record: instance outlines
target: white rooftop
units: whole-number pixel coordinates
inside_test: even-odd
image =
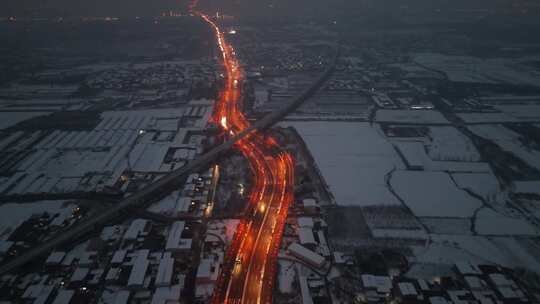
[[[129,240],[135,240],[144,230],[146,226],[147,222],[147,220],[143,219],[137,219],[133,220],[130,226],[124,235],[124,239]]]
[[[179,303],[180,296],[182,287],[179,285],[173,285],[175,286],[165,287],[160,287],[156,288],[154,295],[153,295],[151,304],[162,304],[175,303]]]
[[[459,262],[455,264],[459,272],[464,275],[469,274],[482,274],[482,272],[477,266],[472,264],[468,262]]]
[[[320,267],[324,265],[325,259],[320,255],[297,243],[293,243],[288,247],[288,251],[293,255],[300,259],[304,260],[309,263],[317,267]]]
[[[431,297],[429,298],[430,304],[450,304],[446,298],[437,296],[438,297]]]
[[[297,219],[299,228],[300,227],[304,227],[311,228],[314,226],[314,222],[312,217],[298,217]]]
[[[59,251],[55,251],[50,254],[46,261],[46,264],[50,265],[54,265],[59,264],[61,263],[66,254],[65,252]]]
[[[134,264],[129,276],[127,285],[131,287],[142,286],[144,281],[145,276],[149,265],[149,262],[146,257],[142,256],[138,256],[134,263]]]
[[[69,304],[75,292],[74,290],[62,289],[61,291],[60,289],[53,303],[51,304]]]
[[[405,296],[416,296],[417,294],[416,288],[415,287],[412,283],[408,282],[401,282],[397,284],[399,285],[398,286],[402,295]]]
[[[115,264],[119,264],[122,263],[127,253],[127,250],[116,250],[111,260],[111,263]]]
[[[302,200],[304,207],[314,207],[318,206],[318,205],[315,199],[313,198],[306,198]]]
[[[158,271],[156,276],[155,285],[158,286],[165,286],[170,284],[173,272],[174,260],[175,259],[171,258],[171,254],[166,252],[160,261],[158,268]]]
[[[71,277],[71,282],[76,282],[83,281],[88,274],[89,272],[89,268],[86,268],[78,267],[74,272]]]
[[[130,293],[129,291],[125,290],[121,290],[116,293],[114,297],[114,301],[113,304],[127,304],[129,299]]]
[[[363,285],[366,288],[375,288],[378,292],[383,293],[389,293],[392,287],[392,281],[390,277],[386,276],[379,276],[368,274],[362,274],[361,277]]]
[[[187,250],[191,248],[191,244],[192,240],[190,239],[183,239],[181,236],[185,226],[185,221],[177,221],[173,223],[169,233],[166,245],[166,250],[170,251]]]
[[[302,227],[298,229],[298,233],[300,241],[300,242],[302,245],[311,244],[316,244],[315,238],[314,237],[313,232],[311,228],[306,228]]]

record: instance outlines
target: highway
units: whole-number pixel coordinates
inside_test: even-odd
[[[45,243],[31,249],[8,261],[0,266],[0,275],[7,273],[36,258],[46,255],[56,247],[74,240],[89,232],[93,231],[123,215],[123,211],[132,207],[144,207],[162,195],[178,188],[178,184],[181,179],[191,173],[210,165],[221,155],[233,147],[240,141],[259,131],[264,130],[282,119],[315,93],[320,86],[329,78],[334,69],[338,54],[336,47],[336,54],[332,65],[308,88],[295,98],[282,109],[269,114],[236,134],[230,135],[229,139],[182,167],[171,172],[160,179],[140,189],[130,196],[125,198],[104,212],[86,219],[71,227],[68,231],[58,234]]]
[[[282,150],[275,139],[260,132],[254,132],[235,143],[235,148],[239,150],[248,161],[254,177],[248,200],[248,216],[242,220],[230,246],[227,251],[212,299],[212,303],[271,303],[273,286],[276,270],[276,261],[286,217],[290,205],[293,201],[294,189],[294,165],[292,156],[287,152]],[[232,136],[251,127],[240,109],[243,75],[232,46],[228,44],[222,31],[208,16],[198,13],[214,30],[226,72],[225,84],[214,110],[213,121],[220,126],[225,136]]]

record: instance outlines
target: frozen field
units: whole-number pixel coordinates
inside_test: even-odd
[[[399,204],[399,202],[386,187],[385,180],[385,175],[395,168],[403,169],[402,162],[390,143],[385,138],[378,126],[371,126],[367,123],[327,122],[289,122],[285,124],[294,126],[302,137],[306,144],[331,191],[338,205],[352,205],[363,206],[383,204]]]
[[[495,58],[486,59],[469,56],[452,56],[435,53],[420,53],[414,56],[414,61],[423,66],[443,72],[444,72],[451,81],[475,83],[486,83],[490,84],[503,83],[538,86],[540,83],[540,78],[532,69],[528,70],[523,65],[519,65],[515,59]]]
[[[392,137],[392,142],[400,152],[410,166],[430,171],[467,172],[471,172],[492,173],[488,163],[482,162],[480,154],[470,139],[464,135],[455,128],[451,126],[429,126],[427,135],[423,137],[408,138],[398,137]]]
[[[50,112],[0,112],[0,130],[5,129],[14,125],[15,125],[20,122],[30,119],[34,117],[46,115],[52,113]]]
[[[72,212],[76,205],[63,206],[64,201],[37,201],[39,202],[18,204],[19,203],[7,203],[0,206],[0,240],[7,240],[11,234],[15,231],[16,228],[33,215],[37,215],[46,212],[52,215],[58,214],[56,221],[62,222],[64,218],[71,216]]]
[[[381,110],[378,110],[376,114],[376,121],[379,122],[405,123],[416,124],[449,124],[448,120],[439,112],[434,110],[390,110],[385,109]]]
[[[394,189],[416,216],[425,217],[471,217],[475,209],[481,206],[481,202],[457,187],[452,181],[448,174],[441,172],[401,171],[396,171],[392,177],[391,183]]]
[[[468,189],[478,195],[486,199],[492,200],[496,198],[500,194],[501,190],[497,178],[491,173],[453,173],[452,177],[458,186],[463,189]]]
[[[540,270],[540,264],[537,258],[532,254],[526,251],[527,241],[519,240],[509,237],[460,236],[452,235],[432,235],[430,244],[423,246],[419,246],[413,247],[416,258],[415,261],[419,263],[434,264],[443,264],[452,265],[458,262],[465,262],[489,264],[496,264],[514,267],[525,267],[538,271]]]
[[[487,163],[483,162],[475,162],[461,161],[445,160],[441,161],[433,160],[427,153],[428,146],[426,146],[424,142],[416,140],[393,140],[394,144],[401,154],[407,161],[410,166],[416,167],[420,167],[426,170],[431,171],[465,172],[473,172],[490,173],[491,169]],[[471,155],[468,153],[456,157],[463,159],[467,159]]]
[[[427,146],[428,154],[432,160],[447,161],[456,161],[475,162],[480,161],[480,155],[473,143],[465,136],[455,128],[450,126],[431,126],[429,129],[429,136],[431,141]]]
[[[493,142],[499,146],[503,150],[511,153],[533,167],[540,169],[540,151],[525,147],[521,142],[521,135],[501,125],[497,124],[495,125],[479,125],[467,126],[471,131],[477,135]]]
[[[534,236],[538,235],[538,231],[524,219],[520,217],[513,218],[505,215],[500,214],[491,209],[484,208],[478,212],[476,223],[476,229],[479,234],[490,235],[523,235]]]

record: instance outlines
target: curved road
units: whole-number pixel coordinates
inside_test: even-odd
[[[281,149],[275,139],[257,132],[253,133],[238,141],[235,147],[241,152],[248,161],[253,172],[254,180],[248,202],[248,218],[243,219],[226,254],[225,260],[212,299],[212,303],[271,303],[271,292],[274,280],[276,259],[288,208],[293,201],[294,183],[294,168],[292,156]],[[240,110],[242,73],[233,48],[226,41],[218,26],[206,15],[198,13],[214,30],[226,72],[226,81],[213,115],[213,121],[219,125],[226,136],[232,136],[249,128],[250,124]]]

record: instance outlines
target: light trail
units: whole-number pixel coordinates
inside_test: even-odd
[[[235,146],[247,160],[253,173],[253,182],[248,198],[247,211],[248,217],[241,220],[224,258],[224,262],[213,293],[212,303],[272,303],[272,292],[276,270],[277,257],[289,206],[293,202],[294,188],[294,163],[291,155],[281,149],[276,139],[256,131],[237,142]],[[243,74],[234,50],[227,42],[223,33],[215,22],[206,15],[195,10],[195,2],[191,7],[193,14],[202,18],[214,31],[225,71],[225,84],[215,105],[212,121],[221,127],[224,136],[237,134],[249,128],[250,124],[240,109]]]

